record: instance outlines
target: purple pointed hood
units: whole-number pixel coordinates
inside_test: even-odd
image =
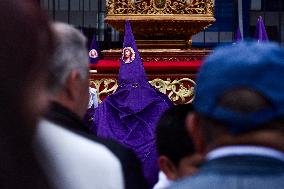
[[[149,83],[147,79],[142,61],[140,57],[131,28],[130,22],[126,20],[125,27],[125,31],[124,40],[121,59],[120,60],[120,68],[118,76],[118,88],[115,94],[109,96],[109,99],[113,106],[120,110],[120,116],[122,117],[134,114],[139,112],[143,110],[148,106],[154,102],[160,99],[160,97],[170,100],[166,96],[153,88]],[[139,99],[139,102],[136,100]]]
[[[256,26],[255,37],[255,39],[259,41],[260,42],[264,41],[268,41],[269,40],[267,35],[264,23],[262,18],[261,15],[258,19]]]
[[[90,64],[94,64],[98,62],[99,60],[99,50],[96,39],[96,34],[94,34],[93,37],[90,47],[89,52],[89,62]]]
[[[234,38],[234,42],[239,42],[243,40],[243,39],[239,26],[235,34]]]
[[[139,54],[135,41],[132,31],[131,26],[129,21],[126,21],[125,26],[125,30],[123,47],[122,54],[120,61],[120,68],[118,76],[118,84],[121,85],[125,83],[141,83],[149,85],[148,81],[147,80],[142,61]]]
[[[156,124],[161,114],[172,105],[172,103],[167,96],[163,94],[153,87],[148,82],[140,56],[136,46],[134,38],[131,30],[130,23],[126,20],[125,29],[125,34],[119,73],[118,78],[118,87],[115,93],[108,96],[98,107],[94,119],[95,126],[89,129],[101,137],[114,139],[134,151],[142,163],[145,177],[148,183],[150,188],[157,182],[158,174],[157,153],[155,147],[155,132]]]

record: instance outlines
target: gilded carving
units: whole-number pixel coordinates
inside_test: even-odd
[[[214,13],[214,8],[215,4],[214,6],[214,0],[212,1],[213,0],[208,0],[206,5],[207,7],[206,6],[206,11],[207,13],[205,14],[209,14],[213,15]]]
[[[117,84],[117,80],[115,79],[107,79],[103,78],[105,79],[100,79],[98,80],[94,79],[90,80],[90,86],[91,86],[97,89],[98,100],[100,104],[102,100],[102,99],[106,97],[106,96],[115,92],[118,86]]]
[[[174,103],[175,104],[181,104],[190,103],[193,101],[194,95],[194,90],[195,82],[191,79],[187,78],[179,79],[174,79],[172,82],[170,78],[167,78],[167,80],[163,80],[158,78],[151,81],[149,81],[151,85],[155,87],[161,92],[168,95],[169,99],[171,99]]]
[[[107,4],[108,10],[108,14],[213,14],[213,8],[214,4],[213,0],[108,0]]]
[[[154,8],[158,10],[162,10],[166,8],[167,2],[167,0],[154,0],[153,3]]]
[[[160,62],[164,61],[169,62],[175,62],[182,61],[180,62],[190,61],[194,61],[199,59],[196,57],[146,57],[141,59],[143,60],[141,61],[146,62]]]
[[[106,10],[107,14],[114,14],[114,5],[113,0],[106,0],[106,8],[107,12]]]
[[[156,39],[163,40],[183,40],[183,45],[178,48],[187,49],[191,46],[191,36],[203,30],[215,22],[214,13],[214,0],[107,0],[107,14],[105,21],[121,33],[124,33],[124,23],[126,19],[131,21],[132,30],[136,38],[140,40],[152,40]],[[154,47],[146,43],[143,48],[152,48]],[[169,46],[165,47],[175,49],[175,46]]]
[[[168,95],[169,99],[171,99],[172,100],[174,104],[181,104],[190,103],[193,101],[194,97],[194,90],[195,82],[191,79],[187,78],[177,79],[172,80],[169,78],[165,79],[167,80],[157,78],[150,81],[149,82],[151,85],[155,87],[161,92]],[[90,85],[96,88],[98,92],[97,95],[98,95],[99,103],[101,103],[104,98],[108,95],[114,93],[118,87],[116,79],[109,79],[103,78],[105,79],[100,79],[98,80],[94,79],[90,80]]]

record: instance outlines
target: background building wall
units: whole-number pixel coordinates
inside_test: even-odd
[[[116,30],[104,23],[104,20],[106,12],[105,6],[106,0],[40,0],[41,6],[47,11],[50,18],[54,20],[70,23],[83,31],[83,32],[88,38],[90,42],[94,33],[95,33],[100,47],[101,49],[120,48],[122,44],[122,38]],[[245,38],[254,36],[254,31],[258,16],[262,16],[263,17],[270,40],[276,41],[284,45],[284,0],[241,0],[244,5],[248,4],[248,9],[244,8],[245,15],[243,25],[244,23],[244,36]],[[204,31],[193,36],[193,46],[200,47],[213,47],[219,44],[232,43],[234,39],[234,34],[238,26],[238,0],[215,0],[215,13],[216,23],[215,23]],[[248,28],[247,33],[245,28]]]

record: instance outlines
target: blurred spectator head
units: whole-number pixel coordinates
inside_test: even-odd
[[[192,119],[192,124],[197,123],[202,127],[206,142],[210,148],[223,145],[253,144],[273,146],[279,148],[280,144],[276,144],[274,140],[266,140],[264,136],[269,132],[275,134],[283,133],[284,99],[284,84],[282,81],[284,78],[284,50],[279,45],[272,43],[241,42],[235,45],[222,47],[215,50],[213,54],[207,58],[201,68],[197,78],[196,94],[194,104],[198,116],[195,118],[201,118],[200,120],[196,119]]]
[[[47,105],[46,84],[47,69],[53,49],[53,37],[49,25],[48,20],[38,7],[38,4],[31,0],[1,0],[0,3],[0,90],[1,97],[0,104],[0,127],[1,131],[0,142],[1,153],[0,158],[0,166],[1,172],[0,176],[1,182],[1,188],[27,188],[32,189],[49,187],[39,167],[36,162],[31,145],[33,129],[36,125],[38,118],[45,109]]]
[[[49,84],[48,86],[49,90],[54,97],[54,100],[70,109],[81,117],[86,113],[88,103],[89,99],[89,83],[88,79],[89,74],[88,61],[88,54],[86,46],[86,39],[79,30],[76,29],[72,26],[64,23],[53,23],[52,27],[54,31],[56,39],[56,47],[55,52],[53,56],[53,60],[49,70]]]
[[[195,153],[195,149],[193,143],[189,134],[186,128],[187,121],[187,117],[193,112],[192,104],[185,104],[181,105],[177,105],[170,108],[163,113],[157,125],[156,132],[156,139],[157,149],[159,156],[159,163],[160,169],[167,175],[168,179],[173,180],[186,176],[191,175],[195,173],[201,161],[201,157]]]
[[[47,19],[41,12],[37,4],[30,0],[18,1],[20,0],[4,0],[0,2],[1,11],[0,24],[1,24],[0,31],[1,44],[0,45],[0,53],[1,75],[0,73],[1,82],[0,86],[1,90],[1,106],[6,108],[1,110],[9,117],[2,116],[7,120],[11,115],[16,116],[21,116],[20,119],[13,118],[8,122],[20,120],[21,124],[25,124],[27,122],[30,126],[35,125],[36,118],[44,109],[46,104],[45,85],[47,73],[47,69],[53,48],[52,45],[52,35],[49,28]]]

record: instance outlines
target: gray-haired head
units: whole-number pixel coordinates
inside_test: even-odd
[[[86,39],[83,34],[72,26],[68,24],[57,22],[54,23],[52,23],[52,28],[55,34],[56,40],[55,47],[56,47],[55,51],[53,55],[53,60],[50,66],[49,71],[49,83],[48,88],[51,93],[55,93],[61,89],[63,89],[66,83],[66,79],[73,69],[78,71],[82,79],[87,79],[89,70],[88,67],[88,54],[86,46]]]

